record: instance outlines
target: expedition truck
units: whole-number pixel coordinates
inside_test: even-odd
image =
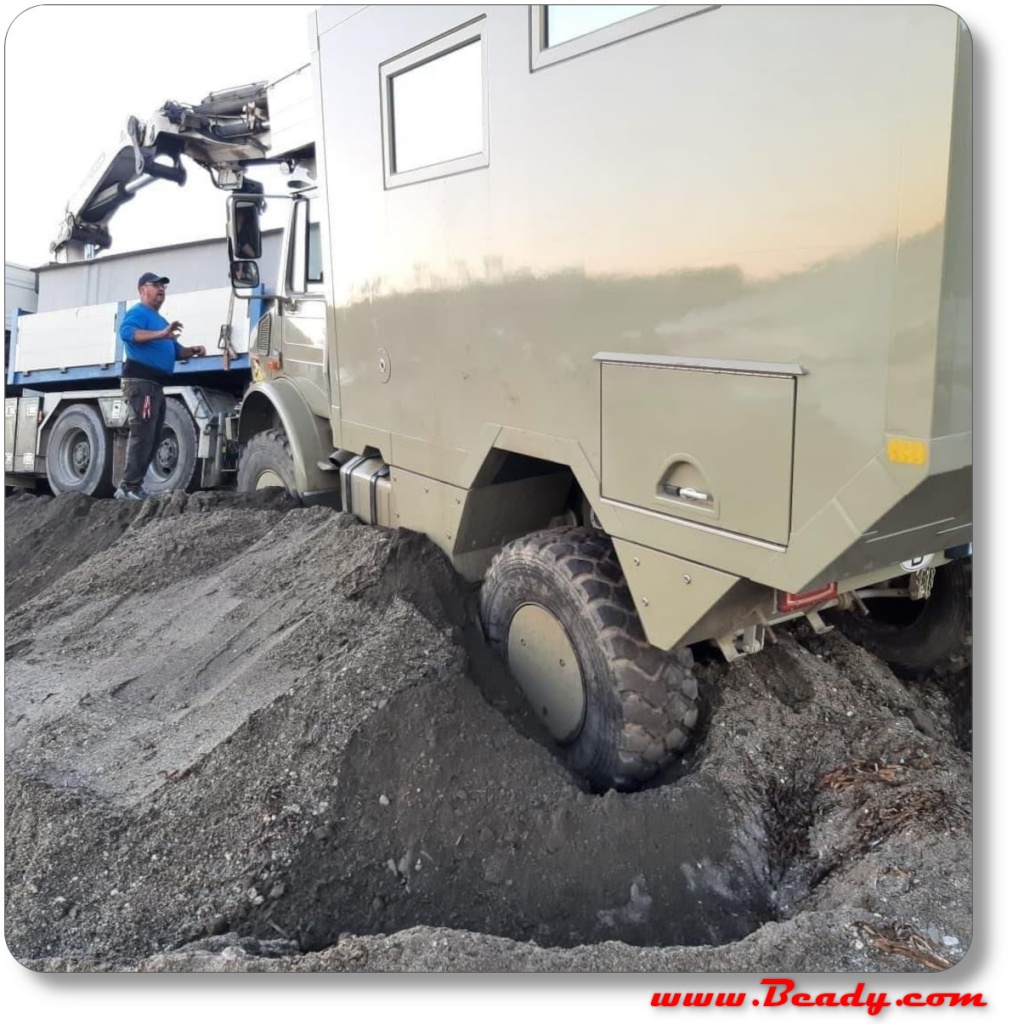
[[[425,532],[481,591],[482,626],[575,773],[598,789],[637,787],[683,751],[696,725],[698,696],[690,647],[710,641],[730,660],[759,652],[775,624],[802,617],[821,632],[836,614],[901,669],[918,671],[949,651],[967,621],[971,543],[971,40],[965,24],[943,7],[535,6],[324,7],[311,20],[316,179],[280,198],[237,191],[227,200],[231,278],[240,297],[259,285],[259,217],[275,202],[289,205],[280,271],[249,341],[254,378],[238,416],[245,486],[283,485],[307,497],[333,496],[365,522]]]

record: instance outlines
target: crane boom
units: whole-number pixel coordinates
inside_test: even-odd
[[[314,149],[308,65],[272,83],[264,81],[213,92],[195,105],[168,100],[146,121],[130,115],[115,147],[98,158],[83,183],[68,202],[57,235],[49,247],[58,262],[71,262],[85,258],[88,252],[109,248],[112,242],[108,224],[119,209],[143,188],[161,179],[183,185],[188,173],[181,159],[185,156],[208,171],[215,186],[226,190],[259,193],[263,186],[245,174],[248,168],[263,163],[284,161],[312,166]]]

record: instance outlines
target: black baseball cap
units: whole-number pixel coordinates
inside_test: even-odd
[[[138,280],[138,287],[140,288],[145,284],[159,284],[166,285],[169,283],[169,279],[150,272],[142,274]]]

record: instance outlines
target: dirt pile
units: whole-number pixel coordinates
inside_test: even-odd
[[[18,957],[42,970],[897,970],[937,968],[961,958],[971,938],[970,758],[962,711],[963,664],[950,666],[940,685],[900,682],[882,664],[840,636],[793,632],[763,654],[729,667],[709,658],[700,668],[708,717],[693,751],[662,785],[631,795],[585,793],[541,742],[508,678],[480,646],[474,595],[423,538],[366,527],[340,513],[298,507],[279,496],[194,495],[132,505],[73,497],[6,499],[7,942]]]

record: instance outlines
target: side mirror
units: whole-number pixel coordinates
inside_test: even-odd
[[[230,268],[230,277],[233,288],[238,289],[252,289],[258,287],[260,283],[260,279],[258,265],[255,260],[236,259],[231,261]]]
[[[233,197],[229,225],[229,237],[232,260],[250,260],[259,259],[262,255],[262,241],[259,220],[259,216],[264,200]]]

